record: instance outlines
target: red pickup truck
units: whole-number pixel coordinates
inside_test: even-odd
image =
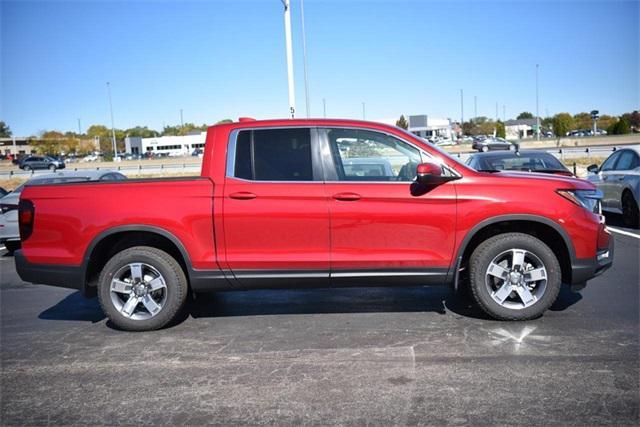
[[[14,254],[18,273],[24,281],[79,289],[87,296],[98,296],[104,312],[116,326],[129,330],[148,330],[163,327],[181,310],[189,292],[266,288],[417,285],[450,285],[456,288],[468,287],[478,305],[494,319],[523,320],[540,316],[556,299],[562,282],[577,288],[612,265],[613,241],[600,214],[600,192],[589,182],[572,178],[531,173],[477,172],[412,134],[393,126],[353,120],[280,120],[258,121],[246,119],[235,123],[216,125],[208,129],[200,178],[146,179],[111,182],[26,186],[18,206],[22,249]]]

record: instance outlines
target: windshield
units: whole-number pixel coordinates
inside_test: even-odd
[[[545,153],[523,153],[511,155],[480,156],[473,166],[479,170],[498,171],[502,170],[529,171],[567,171],[566,167],[557,159],[552,155]]]

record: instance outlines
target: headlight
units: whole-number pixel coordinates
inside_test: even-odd
[[[599,190],[579,190],[557,190],[557,193],[561,196],[577,205],[597,214],[601,214],[601,200],[604,194]]]

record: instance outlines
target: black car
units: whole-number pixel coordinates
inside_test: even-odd
[[[30,156],[21,161],[19,168],[26,171],[38,169],[48,169],[52,171],[59,169],[64,169],[65,165],[64,161],[54,158],[50,156]]]
[[[532,150],[515,152],[496,152],[472,154],[467,161],[466,164],[476,170],[489,172],[504,171],[522,171],[557,174],[567,176],[574,176],[558,159],[548,152]]]
[[[489,138],[485,139],[474,139],[472,146],[473,149],[483,152],[486,152],[492,150],[508,150],[515,151],[518,147],[516,144],[502,138]]]

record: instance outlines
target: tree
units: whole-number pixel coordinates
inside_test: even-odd
[[[401,115],[399,119],[396,122],[396,126],[397,126],[403,129],[407,130],[409,125],[407,121],[404,116],[405,115]]]
[[[558,138],[558,140],[566,135],[573,127],[573,117],[568,113],[559,113],[554,116],[552,124],[553,124],[553,130],[555,134]]]
[[[215,123],[218,124],[222,124],[233,123],[233,120],[229,119],[222,119],[224,120],[219,120],[219,121]]]
[[[149,138],[158,135],[158,132],[152,129],[150,129],[146,126],[142,127],[143,126],[135,126],[137,127],[130,128],[124,131],[125,136],[134,137]]]
[[[621,119],[625,120],[630,127],[631,128],[636,130],[640,128],[640,112],[636,111],[631,112],[633,113],[626,113],[622,115]]]
[[[630,127],[627,118],[623,116],[622,118],[610,126],[606,131],[610,134],[619,135],[626,134],[630,133]]]
[[[582,113],[575,114],[573,117],[574,122],[573,129],[591,129],[593,126],[593,120],[590,113],[584,112],[580,112]]]
[[[607,129],[617,121],[617,118],[613,116],[607,115],[603,115],[598,118],[597,123],[597,127],[600,129]]]
[[[11,137],[12,135],[12,133],[9,127],[4,121],[0,121],[0,137]]]
[[[502,138],[506,138],[506,131],[504,123],[502,121],[498,120],[496,123],[496,136]]]
[[[93,138],[97,137],[101,139],[111,138],[111,130],[105,126],[103,125],[93,125],[88,128],[86,132],[87,136]]]
[[[525,112],[520,113],[517,117],[518,120],[525,119],[530,119],[534,118],[533,114],[525,111]]]

